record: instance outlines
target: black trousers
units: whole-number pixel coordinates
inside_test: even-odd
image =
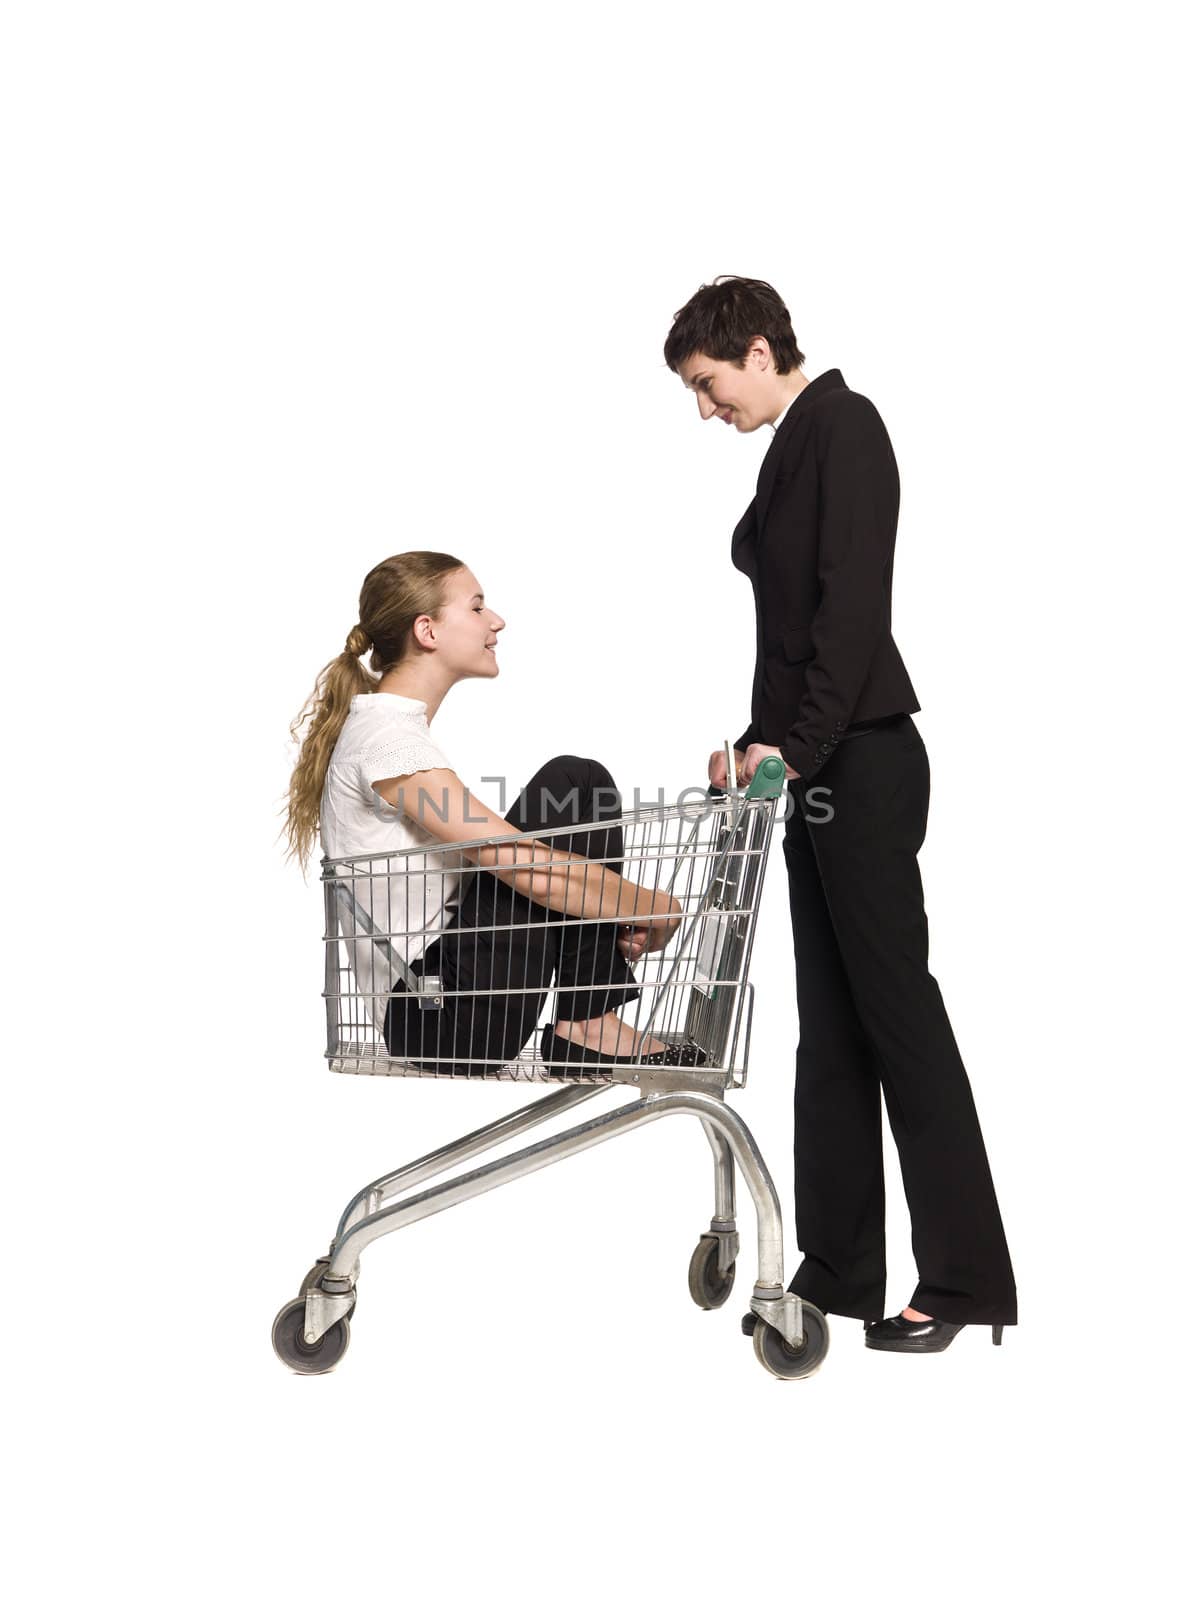
[[[517,1055],[533,1031],[552,983],[559,988],[555,1020],[591,1018],[619,1007],[639,994],[631,969],[617,950],[618,924],[577,922],[528,900],[487,871],[472,872],[466,893],[450,920],[447,933],[432,944],[412,967],[416,975],[438,974],[447,996],[441,1009],[424,1011],[402,985],[393,990],[384,1031],[389,1053],[400,1058],[433,1058],[448,1075],[478,1076],[497,1072]],[[528,833],[621,816],[621,802],[611,774],[600,762],[563,754],[542,765],[505,816],[508,822]],[[552,847],[607,862],[613,870],[620,871],[622,832],[620,826],[558,836]],[[488,995],[477,991],[527,989],[526,994]]]
[[[795,951],[799,1024],[795,1094],[795,1193],[798,1243],[805,1257],[790,1287],[827,1312],[872,1319],[885,1315],[885,1214],[880,1089],[898,1151],[920,1284],[908,1300],[916,1310],[957,1323],[1016,1323],[1016,1289],[973,1096],[937,983],[928,970],[928,932],[917,854],[925,837],[930,774],[924,743],[910,717],[839,745],[812,785],[790,784],[796,807],[787,823],[784,843]]]

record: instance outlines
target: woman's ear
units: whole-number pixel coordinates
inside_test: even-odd
[[[433,618],[427,615],[423,615],[416,618],[413,624],[413,635],[419,647],[426,649],[432,648],[436,642],[433,629]]]

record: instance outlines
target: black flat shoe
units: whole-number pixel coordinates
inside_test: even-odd
[[[751,1311],[743,1315],[741,1322],[741,1330],[744,1335],[752,1337],[759,1320],[760,1320],[755,1312]],[[863,1326],[864,1330],[870,1326],[870,1322],[864,1321]]]
[[[697,1045],[670,1046],[662,1050],[638,1056],[615,1056],[602,1053],[561,1037],[554,1032],[553,1025],[547,1024],[543,1032],[540,1050],[543,1060],[551,1064],[572,1064],[597,1068],[610,1068],[614,1066],[655,1067],[663,1066],[696,1067],[703,1065],[707,1059],[706,1053]]]
[[[898,1315],[868,1324],[865,1336],[866,1347],[870,1349],[936,1353],[945,1349],[965,1326],[934,1318],[927,1321],[916,1321]],[[1000,1344],[1003,1330],[1001,1325],[992,1325],[993,1344]]]

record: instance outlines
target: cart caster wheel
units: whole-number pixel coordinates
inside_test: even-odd
[[[691,1298],[700,1308],[713,1309],[723,1305],[732,1291],[735,1275],[735,1265],[722,1274],[719,1265],[719,1240],[714,1234],[702,1235],[693,1253],[689,1267],[688,1281]]]
[[[753,1333],[754,1351],[761,1365],[774,1375],[785,1380],[806,1378],[816,1371],[826,1356],[829,1345],[828,1325],[823,1313],[816,1307],[803,1301],[802,1324],[806,1342],[797,1349],[792,1349],[776,1329],[760,1319]]]
[[[311,1289],[318,1287],[331,1259],[328,1255],[318,1259],[302,1281],[298,1294],[298,1298],[303,1301]],[[345,1320],[352,1318],[356,1307],[356,1302],[347,1314]]]
[[[286,1366],[299,1373],[321,1373],[331,1370],[343,1356],[348,1346],[350,1333],[347,1318],[343,1317],[333,1324],[314,1345],[304,1341],[305,1300],[295,1300],[287,1303],[277,1315],[272,1330],[272,1342],[276,1353]]]

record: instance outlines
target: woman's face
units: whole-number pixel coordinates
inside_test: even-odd
[[[451,574],[444,583],[442,611],[438,617],[417,619],[416,630],[418,642],[436,650],[439,660],[456,678],[497,676],[499,669],[495,648],[498,634],[505,626],[504,619],[485,605],[481,585],[469,569],[463,568]]]
[[[678,369],[685,387],[695,392],[701,418],[706,421],[715,415],[740,432],[751,432],[777,417],[781,404],[773,359],[768,342],[759,337],[751,341],[743,367],[696,352],[689,356]]]

